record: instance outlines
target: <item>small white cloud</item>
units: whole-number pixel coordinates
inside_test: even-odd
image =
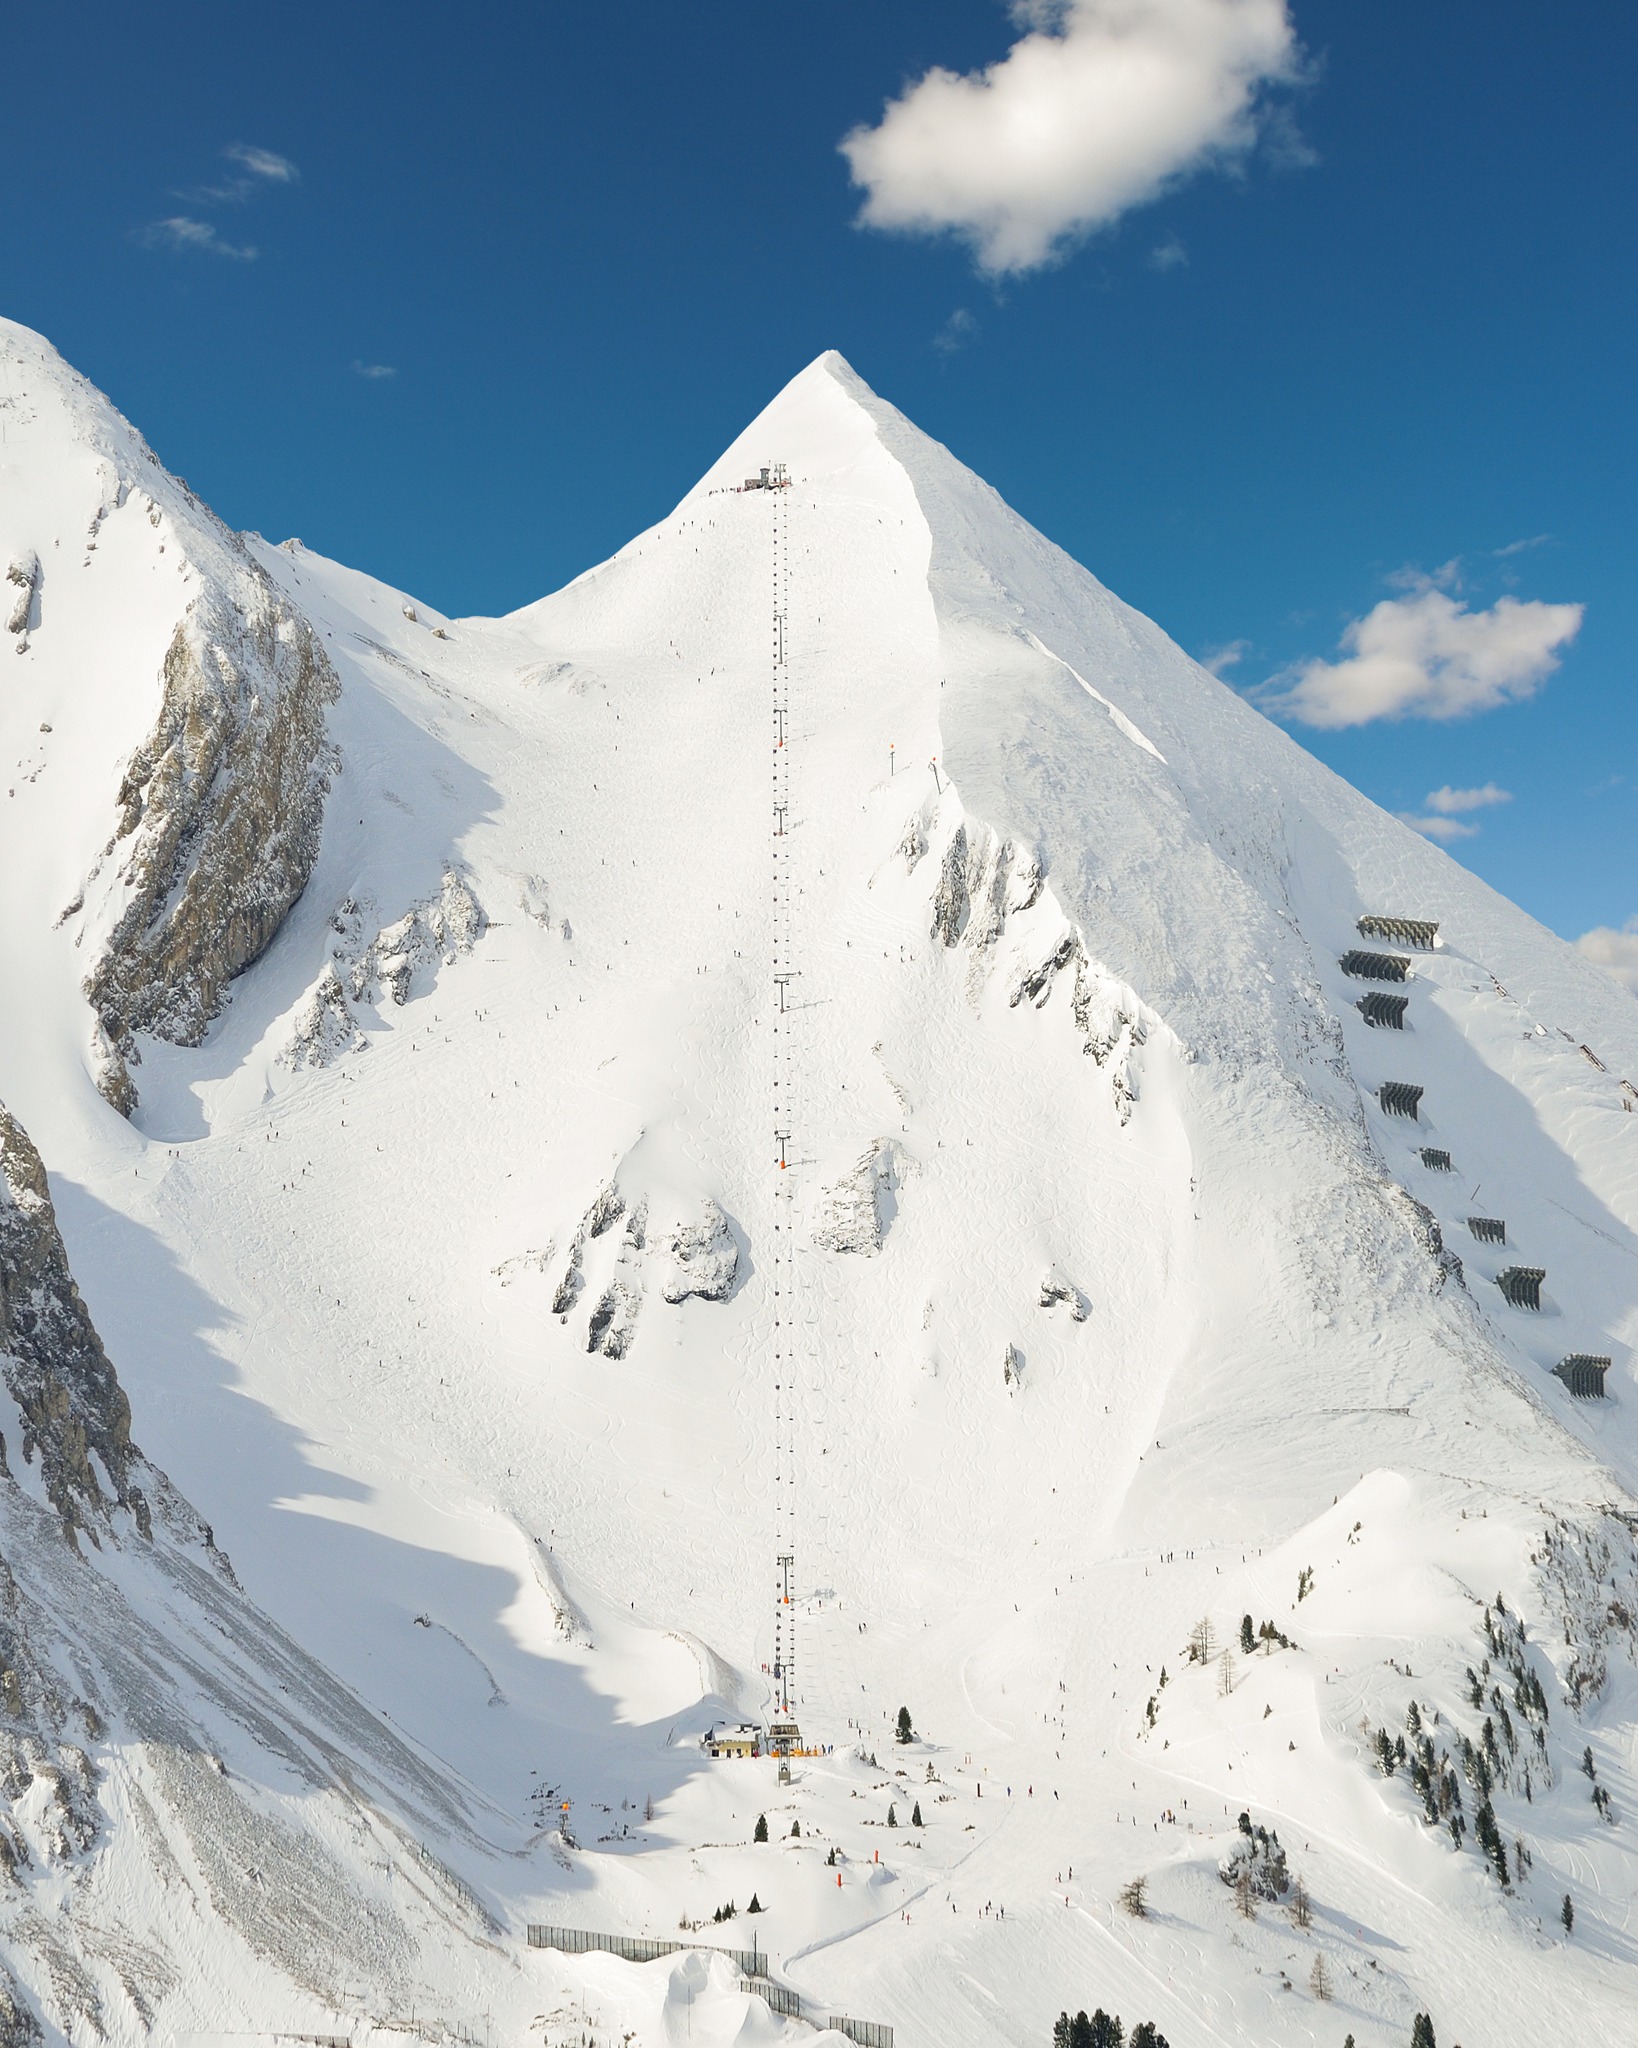
[[[1222,678],[1226,672],[1239,664],[1250,650],[1251,642],[1247,639],[1241,638],[1204,652],[1201,657],[1201,665],[1215,676]]]
[[[1446,817],[1512,802],[1512,793],[1491,783],[1478,788],[1457,789],[1447,785],[1429,793],[1424,801],[1424,809]]]
[[[234,143],[223,150],[223,156],[228,160],[238,164],[253,177],[276,183],[287,184],[299,181],[300,174],[296,166],[288,159],[277,153],[242,143]]]
[[[1510,557],[1550,543],[1552,539],[1551,534],[1539,534],[1531,537],[1520,539],[1493,550],[1493,556],[1498,559]]]
[[[942,353],[949,354],[957,352],[968,344],[977,331],[977,323],[973,315],[966,308],[956,308],[933,339],[933,347]]]
[[[137,238],[144,247],[174,251],[206,253],[242,262],[255,260],[258,251],[252,246],[233,244],[223,239],[212,224],[186,216],[176,216],[149,224],[137,233]]]
[[[1187,265],[1189,260],[1186,246],[1174,235],[1152,249],[1148,259],[1149,267],[1159,272],[1165,273]]]
[[[1558,665],[1560,651],[1578,632],[1585,607],[1501,597],[1491,608],[1474,611],[1439,585],[1454,578],[1453,564],[1403,597],[1383,600],[1363,618],[1351,623],[1341,637],[1342,661],[1310,660],[1272,679],[1257,695],[1270,712],[1321,729],[1342,729],[1381,719],[1455,719],[1532,697]]]
[[[368,380],[384,380],[394,378],[398,373],[395,366],[376,363],[368,363],[356,358],[351,366],[356,374]]]
[[[1395,814],[1400,821],[1430,839],[1445,844],[1477,835],[1480,828],[1447,815],[1428,816],[1402,812]]]
[[[1296,81],[1300,54],[1284,0],[1014,0],[1013,17],[1026,32],[999,62],[966,76],[936,66],[888,104],[878,125],[856,127],[839,145],[865,198],[859,219],[879,229],[960,235],[974,245],[981,269],[992,274],[1024,272],[1049,262],[1080,237],[1110,223],[1195,168],[1242,159],[1258,140],[1267,86]]]
[[[1596,927],[1575,940],[1576,948],[1589,960],[1603,969],[1625,988],[1638,996],[1638,917],[1633,917],[1619,930],[1607,927]]]

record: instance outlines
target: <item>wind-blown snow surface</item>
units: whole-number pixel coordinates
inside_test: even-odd
[[[725,1966],[567,1958],[523,1948],[526,1921],[759,1942],[819,2009],[889,2020],[906,2046],[1045,2043],[1058,2010],[1101,2005],[1188,2043],[1403,2042],[1416,2010],[1472,2048],[1549,2009],[1568,2038],[1627,2039],[1634,1883],[1634,1345],[1638,1315],[1638,1007],[1579,956],[1313,762],[827,356],[799,375],[667,519],[563,591],[505,620],[454,620],[291,543],[251,554],[340,677],[326,732],[339,757],[307,888],[197,1048],[141,1035],[131,1122],[96,1093],[84,950],[59,917],[114,832],[124,760],[154,724],[174,621],[150,525],[46,581],[23,655],[0,649],[8,886],[0,898],[0,1095],[44,1153],[71,1262],[151,1457],[212,1526],[249,1597],[423,1759],[460,1822],[378,1773],[367,1796],[478,1894],[441,1962],[315,1993],[244,1992],[232,1905],[197,1905],[197,1958],[148,2003],[161,2030],[385,2025],[632,2029],[636,2041],[814,2039],[746,1998]],[[713,1719],[767,1710],[774,1565],[771,1252],[780,1128],[797,1185],[800,1720],[833,1753],[795,1767],[707,1762],[697,1739]],[[66,368],[12,327],[0,551],[45,562],[93,508]],[[796,1100],[771,1098],[773,495],[732,488],[771,461],[787,462]],[[67,2009],[24,1923],[38,1887],[83,1913],[101,1885],[162,1886],[141,1833],[111,1790],[101,1845],[13,1893],[12,1965],[49,2026]],[[1369,911],[1439,919],[1440,948],[1413,958],[1406,1032],[1368,1029],[1337,963]],[[1274,1829],[1315,1904],[1307,1929],[1271,1900],[1245,1919],[1218,1873],[1242,1813]],[[1611,1355],[1608,1402],[1575,1402],[1549,1371],[1568,1352]],[[1547,1269],[1540,1316],[1507,1307],[1493,1279],[1510,1262]],[[328,1846],[370,1897],[392,1892],[364,1834]],[[1390,1078],[1424,1087],[1419,1123],[1381,1115],[1374,1090]],[[122,2039],[147,2025],[109,1977],[101,2024]],[[1413,1701],[1430,1745],[1432,1825],[1414,1783]],[[1474,1841],[1488,1786],[1510,1888]],[[112,1731],[98,1760],[110,1788],[137,1774]],[[1238,1653],[1243,1614],[1293,1646]],[[1504,1249],[1471,1239],[1470,1213],[1506,1219]],[[1372,1746],[1380,1727],[1409,1746],[1390,1779]],[[1146,1917],[1115,1905],[1135,1875],[1150,1878]]]

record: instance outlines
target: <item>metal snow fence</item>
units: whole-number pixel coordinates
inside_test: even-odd
[[[1569,1354],[1552,1370],[1574,1397],[1581,1399],[1606,1399],[1605,1379],[1612,1362],[1610,1357],[1585,1354]]]
[[[839,2031],[863,2048],[893,2048],[894,2032],[892,2025],[830,2014],[792,1989],[764,1980],[753,1981],[742,1979],[741,1990],[761,1997],[775,2015],[803,2020],[815,2028]]]
[[[842,2016],[831,2015],[826,2022],[829,2028],[842,2033],[862,2048],[893,2048],[894,2032],[890,2025]]]
[[[1545,1277],[1545,1269],[1529,1267],[1509,1267],[1497,1276],[1497,1285],[1510,1305],[1539,1312],[1541,1307],[1541,1285]]]
[[[1408,979],[1411,963],[1408,956],[1371,952],[1354,949],[1343,955],[1339,963],[1343,973],[1353,978],[1389,982],[1403,982]]]
[[[1428,1170],[1448,1173],[1454,1171],[1450,1153],[1446,1150],[1438,1148],[1422,1148],[1420,1154],[1423,1165]]]
[[[754,1993],[765,2001],[771,2012],[780,2016],[801,2019],[805,2017],[803,2002],[799,1993],[787,1987],[776,1984],[766,1979],[742,1978],[740,1988],[743,1992]]]
[[[530,1923],[525,1930],[529,1947],[548,1948],[570,1954],[605,1952],[633,1962],[650,1962],[675,1953],[692,1952],[724,1955],[746,1975],[760,1979],[766,1977],[769,1958],[759,1950],[745,1951],[694,1942],[689,1943]]]
[[[1384,1113],[1418,1120],[1419,1113],[1418,1105],[1425,1091],[1421,1086],[1402,1082],[1390,1081],[1382,1083],[1378,1091],[1378,1099]]]
[[[1367,1025],[1376,1028],[1404,1029],[1404,1018],[1408,1004],[1408,997],[1392,995],[1373,989],[1360,997],[1355,1006],[1361,1013]]]
[[[1434,948],[1439,928],[1438,922],[1385,915],[1367,914],[1359,918],[1356,927],[1362,937],[1384,939],[1411,946],[1420,950],[1430,950]]]
[[[1467,1220],[1471,1234],[1478,1241],[1500,1245],[1506,1245],[1506,1225],[1503,1219],[1471,1215]]]

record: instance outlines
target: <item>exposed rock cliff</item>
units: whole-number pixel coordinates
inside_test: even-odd
[[[119,791],[120,818],[97,869],[117,860],[118,905],[111,928],[85,984],[105,1038],[99,1086],[110,1101],[128,1114],[138,1098],[128,1070],[141,1059],[133,1034],[141,1030],[178,1044],[196,1044],[219,1009],[230,980],[262,954],[306,884],[318,852],[323,806],[335,760],[326,738],[325,711],[339,689],[334,670],[310,624],[245,556],[228,591],[213,589],[196,601],[177,626],[164,662],[162,702],[156,726],[128,765]]]
[[[149,1510],[140,1488],[132,1484],[133,1465],[139,1458],[130,1441],[130,1408],[71,1277],[39,1154],[19,1124],[0,1106],[0,1369],[22,1417],[21,1456],[30,1465],[38,1454],[45,1492],[69,1531],[114,1503],[131,1507],[145,1526]],[[0,1437],[0,1470],[7,1469],[8,1448]]]

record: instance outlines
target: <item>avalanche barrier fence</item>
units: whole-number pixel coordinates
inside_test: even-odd
[[[812,2001],[768,1978],[768,1957],[759,1950],[745,1951],[711,1945],[559,1927],[530,1923],[526,1929],[528,1946],[571,1954],[606,1952],[628,1961],[646,1963],[673,1954],[693,1952],[724,1956],[740,1969],[740,1990],[762,1997],[774,2014],[800,2019],[817,2028],[839,2031],[861,2048],[894,2048],[894,2031],[891,2025],[822,2012]]]

